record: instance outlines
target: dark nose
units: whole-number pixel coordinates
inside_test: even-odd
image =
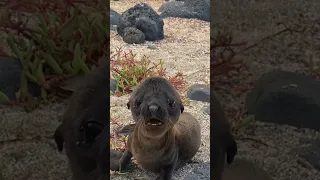
[[[159,110],[159,106],[157,105],[150,105],[149,108],[149,110],[151,113],[155,113]]]

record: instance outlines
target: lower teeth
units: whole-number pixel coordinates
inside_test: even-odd
[[[150,123],[150,121],[147,125],[158,126],[162,124],[160,123]]]

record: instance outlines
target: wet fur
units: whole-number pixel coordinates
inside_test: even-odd
[[[210,115],[211,119],[211,139],[213,143],[211,143],[211,168],[213,171],[211,177],[216,180],[221,180],[224,168],[225,162],[231,164],[234,158],[237,153],[237,144],[232,134],[230,125],[225,115],[225,113],[221,106],[220,102],[218,100],[215,95],[211,95],[211,105],[212,111]]]
[[[184,112],[184,108],[179,95],[171,84],[166,80],[155,76],[144,81],[132,94],[127,105],[131,110],[133,118],[136,123],[136,126],[130,126],[130,128],[134,127],[133,131],[129,136],[126,150],[120,161],[122,167],[125,167],[129,163],[132,156],[136,159],[139,165],[148,170],[160,174],[157,179],[164,180],[170,180],[172,177],[173,171],[179,168],[188,161],[195,156],[200,146],[201,140],[201,130],[197,120],[188,113]],[[145,121],[151,119],[153,116],[149,113],[148,107],[153,104],[157,104],[160,108],[155,115],[158,119],[164,120],[164,125],[148,130],[149,127],[145,125]],[[174,100],[176,106],[172,107],[167,105]],[[141,99],[141,104],[137,107],[136,101]]]
[[[61,151],[65,148],[72,174],[73,180],[86,180],[109,179],[109,156],[120,158],[122,154],[121,152],[113,151],[109,150],[109,141],[110,135],[109,128],[105,128],[100,132],[89,132],[99,134],[93,142],[92,144],[77,145],[77,141],[82,141],[87,139],[88,133],[84,135],[83,131],[80,130],[82,126],[90,121],[100,123],[103,127],[109,123],[110,123],[109,108],[110,110],[108,87],[110,82],[108,73],[103,71],[99,71],[89,75],[83,83],[82,87],[75,91],[70,100],[66,110],[62,118],[62,123],[57,128],[54,134],[54,138],[57,145],[58,150]]]

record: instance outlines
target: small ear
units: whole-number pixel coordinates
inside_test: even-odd
[[[181,109],[180,107],[181,113],[183,113],[184,109],[184,105],[181,105]]]
[[[54,133],[54,139],[57,146],[58,151],[60,151],[60,153],[63,149],[64,139],[62,129],[62,124],[60,124],[57,128]]]

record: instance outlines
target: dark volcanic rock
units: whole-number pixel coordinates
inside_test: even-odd
[[[169,13],[171,13],[170,9],[171,10],[172,8],[172,10],[176,8],[185,8],[185,3],[181,1],[170,1],[168,2],[163,4],[158,10],[160,12],[163,12],[161,13],[160,16],[164,16],[165,15],[161,15],[164,12]],[[175,16],[167,16],[170,17],[177,17]],[[174,10],[177,11],[183,11],[181,10]],[[166,17],[161,17],[164,18]]]
[[[210,1],[208,0],[186,0],[182,1],[171,1],[164,4],[159,8],[160,13],[161,11],[160,17],[164,18],[171,17],[190,18],[194,18],[210,22]]]
[[[249,114],[254,114],[257,120],[279,124],[286,124],[300,128],[301,127],[309,128],[319,130],[320,126],[320,85],[319,81],[307,76],[291,72],[278,71],[275,71],[264,74],[260,79],[258,79],[254,88],[247,98],[247,102],[246,102]]]
[[[121,17],[121,15],[112,9],[110,9],[110,24],[113,25],[118,25]]]
[[[7,95],[10,100],[12,100],[16,99],[16,94],[19,90],[20,86],[20,79],[22,68],[22,66],[19,60],[13,57],[1,56],[0,57],[0,91]],[[34,96],[37,97],[41,95],[39,86],[33,83],[29,83],[29,93]]]
[[[157,13],[148,5],[144,3],[140,3],[129,9],[122,14],[117,29],[118,34],[121,36],[125,35],[124,34],[124,29],[128,27],[134,27],[142,31],[145,35],[145,40],[149,41],[153,41],[160,40],[164,38],[164,34],[163,29],[164,23],[163,21]]]
[[[158,34],[158,31],[159,27],[156,22],[151,19],[152,18],[146,17],[139,17],[141,18],[137,18],[136,23],[136,28],[140,30],[144,33],[146,39],[151,40],[156,40],[159,38],[154,35]],[[163,39],[163,34],[158,37],[162,39]],[[163,33],[163,29],[161,32]]]
[[[194,84],[196,85],[192,85],[189,89],[187,93],[187,97],[192,100],[207,102],[210,102],[210,87],[209,87],[205,85],[199,84]]]
[[[124,42],[125,42],[129,44],[141,44],[145,42],[145,34],[143,32],[136,28],[132,27],[128,27],[124,29],[124,33],[123,38]]]

